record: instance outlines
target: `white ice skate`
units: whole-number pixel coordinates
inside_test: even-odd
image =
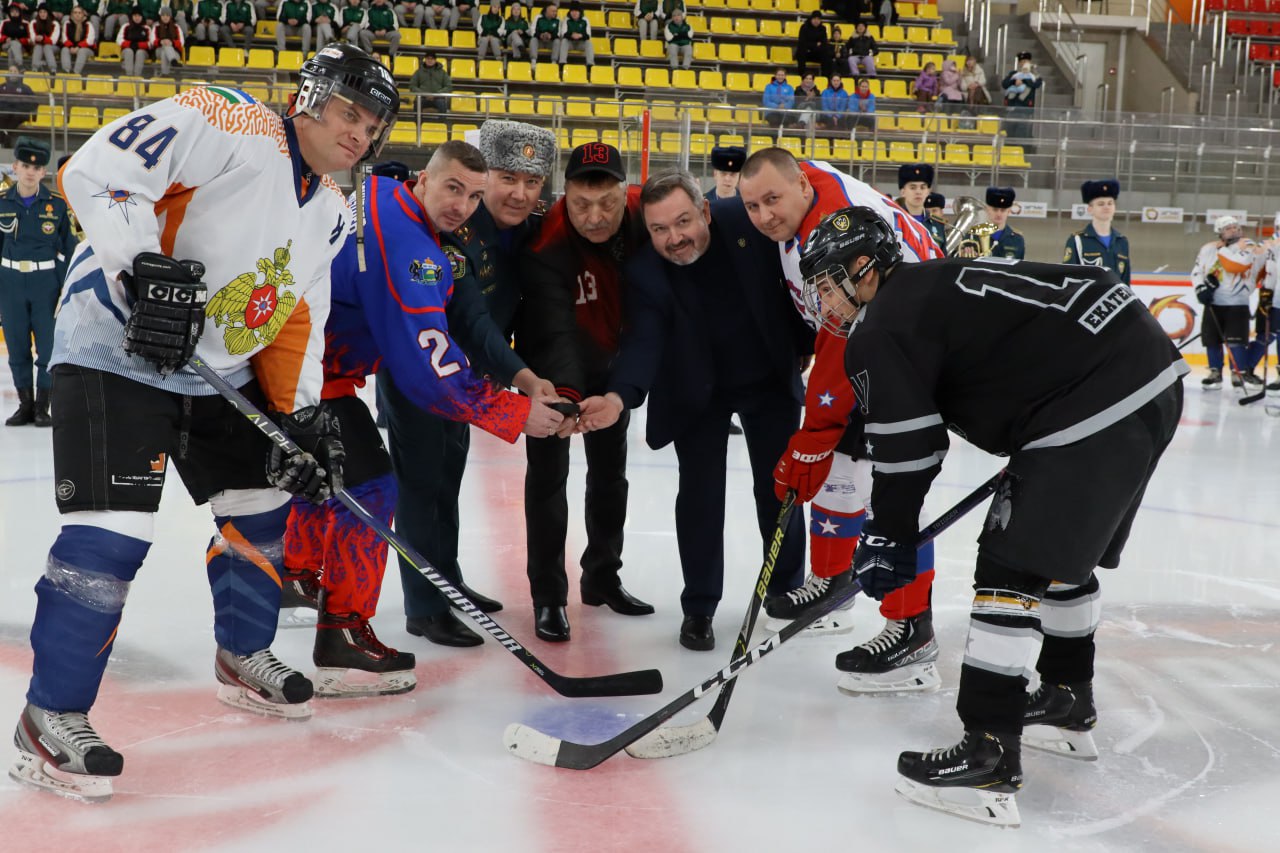
[[[313,695],[313,686],[305,676],[282,663],[267,648],[241,657],[225,649],[218,648],[215,659],[215,675],[220,683],[217,698],[226,704],[236,708],[267,716],[296,720],[308,719],[312,712],[308,701]]]
[[[29,704],[24,710],[15,732],[14,741],[19,753],[9,772],[10,777],[19,783],[83,802],[92,803],[105,802],[113,796],[111,778],[122,773],[123,756],[108,747],[91,726],[83,713],[53,713]]]

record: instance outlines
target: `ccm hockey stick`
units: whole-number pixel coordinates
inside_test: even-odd
[[[607,741],[595,744],[581,744],[553,737],[523,724],[510,724],[504,732],[504,743],[513,754],[530,761],[556,767],[582,770],[593,768],[657,729],[666,721],[716,687],[729,683],[745,669],[779,647],[814,622],[840,607],[861,590],[856,582],[842,594],[820,604],[786,626],[782,631],[734,658],[725,668]],[[984,500],[995,490],[1004,474],[1002,470],[924,529],[920,535],[934,537]],[[695,724],[689,729],[700,729],[689,739],[696,744],[682,751],[686,752],[705,746],[714,739],[715,727],[705,720]],[[662,738],[674,747],[676,739]],[[683,753],[677,749],[666,754],[677,755]],[[710,737],[705,734],[706,727],[712,730]]]
[[[372,515],[343,489],[334,496],[380,536],[459,609],[561,695],[574,698],[652,694],[661,692],[663,687],[661,673],[654,669],[588,677],[568,677],[552,671],[464,595],[428,561],[380,520]],[[300,450],[295,442],[248,399],[214,371],[196,355],[188,363],[197,373],[278,447],[290,453]]]

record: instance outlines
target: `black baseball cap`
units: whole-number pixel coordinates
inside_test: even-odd
[[[572,180],[594,173],[606,174],[622,182],[626,182],[626,173],[622,158],[617,148],[603,142],[589,142],[572,149],[565,172],[565,180]]]

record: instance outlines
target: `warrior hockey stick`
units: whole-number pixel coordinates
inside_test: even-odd
[[[737,682],[733,679],[726,682],[720,689],[713,707],[705,718],[690,726],[675,726],[659,728],[640,740],[626,747],[628,754],[636,758],[660,758],[694,751],[708,745],[715,737],[722,723]],[[780,552],[789,520],[795,507],[797,492],[793,489],[787,491],[780,510],[772,540],[758,576],[750,603],[731,654],[731,661],[746,652]]]
[[[557,767],[582,770],[593,768],[655,730],[663,723],[713,689],[732,681],[745,669],[779,647],[819,619],[839,608],[861,589],[856,582],[844,592],[820,604],[786,626],[782,631],[734,658],[727,667],[675,699],[662,708],[606,741],[596,744],[581,744],[556,738],[522,724],[511,724],[504,733],[504,743],[513,754],[530,761]],[[922,531],[920,535],[934,537],[984,500],[996,489],[1005,472],[1001,471]],[[714,739],[704,735],[700,747]]]
[[[552,671],[464,595],[428,561],[380,520],[372,515],[343,489],[334,496],[381,537],[459,609],[561,695],[572,698],[635,695],[659,693],[663,687],[661,673],[654,669],[588,677],[568,677]],[[188,365],[283,451],[293,453],[299,450],[295,442],[248,399],[209,367],[197,356],[192,356]]]

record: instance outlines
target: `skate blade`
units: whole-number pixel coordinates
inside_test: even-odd
[[[277,629],[315,628],[318,621],[318,615],[316,610],[303,607],[294,607],[290,608],[280,608],[277,625]]]
[[[314,682],[315,695],[319,698],[354,698],[402,694],[412,691],[416,685],[416,677],[412,671],[405,671],[382,673],[369,673],[358,670],[347,670],[336,668],[318,668]]]
[[[267,702],[256,693],[247,688],[235,685],[220,684],[217,695],[218,700],[234,708],[269,717],[300,721],[308,719],[312,716],[312,710],[308,702],[292,704]]]
[[[1022,738],[1022,745],[1070,759],[1085,761],[1094,761],[1098,759],[1098,750],[1090,732],[1077,732],[1046,725],[1034,725],[1025,727]]]
[[[71,800],[87,803],[102,803],[111,799],[114,791],[109,777],[68,773],[60,770],[47,763],[43,758],[19,749],[18,757],[9,771],[9,777],[21,784],[37,789],[48,791]]]
[[[854,625],[852,615],[844,611],[837,611],[820,619],[799,633],[796,638],[832,636],[847,634],[853,630]],[[764,624],[765,630],[776,634],[788,626],[792,620],[766,617]]]
[[[978,823],[1004,828],[1015,829],[1020,827],[1020,817],[1014,794],[990,792],[973,788],[942,788],[923,785],[906,778],[900,778],[894,791],[912,803]]]
[[[849,696],[925,693],[937,691],[941,685],[941,679],[933,662],[904,667],[885,673],[845,673],[838,682],[836,686],[839,691]]]

